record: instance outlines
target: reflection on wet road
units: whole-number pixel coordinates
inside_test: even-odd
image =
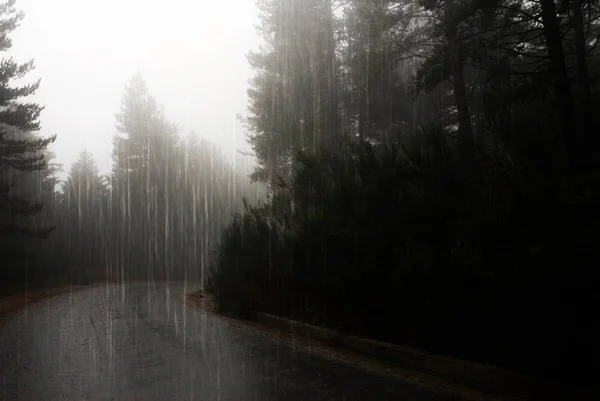
[[[8,319],[0,327],[0,400],[138,400],[142,401],[163,400],[312,400],[442,400],[409,383],[303,352],[252,331],[233,326],[224,319],[189,308],[179,298],[184,290],[183,284],[133,284],[95,287],[67,294],[33,305]]]

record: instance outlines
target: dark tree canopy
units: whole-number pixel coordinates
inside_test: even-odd
[[[505,367],[556,380],[590,380],[597,375],[593,305],[597,304],[595,270],[599,260],[592,244],[599,227],[600,176],[597,109],[600,104],[600,51],[600,9],[597,3],[574,0],[422,0],[357,0],[335,1],[268,0],[259,2],[263,14],[258,29],[265,46],[248,57],[256,75],[250,87],[247,132],[259,165],[253,177],[270,184],[270,200],[259,207],[249,206],[223,231],[209,285],[223,312],[244,314],[257,309],[361,335]]]

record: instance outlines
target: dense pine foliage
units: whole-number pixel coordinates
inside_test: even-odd
[[[13,81],[28,74],[34,67],[33,60],[20,64],[10,58],[1,58],[0,63],[0,251],[3,256],[0,263],[3,277],[20,280],[25,277],[27,268],[31,261],[32,249],[40,245],[35,239],[47,237],[53,230],[53,226],[47,225],[40,213],[51,189],[53,182],[48,161],[51,155],[45,152],[48,145],[55,140],[55,136],[44,138],[38,135],[40,128],[38,118],[43,108],[37,104],[20,100],[35,93],[39,86],[39,81],[30,85],[16,86]],[[18,25],[24,16],[14,8],[14,0],[0,3],[0,52],[6,52],[12,45],[10,34]]]
[[[247,207],[223,233],[209,287],[223,312],[244,314],[251,310],[261,310],[361,335],[561,379],[593,377],[597,332],[594,315],[598,300],[594,267],[600,262],[593,245],[598,233],[600,190],[598,158],[598,92],[600,12],[596,3],[571,0],[508,1],[301,0],[262,0],[263,50],[248,57],[257,72],[250,94],[247,130],[260,164],[254,176],[270,184],[270,201],[259,207]]]

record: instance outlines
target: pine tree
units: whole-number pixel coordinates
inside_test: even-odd
[[[35,93],[39,86],[39,80],[34,83],[21,86],[12,86],[10,81],[23,77],[34,68],[33,60],[20,64],[9,58],[3,58],[0,62],[0,234],[3,243],[15,242],[14,234],[19,233],[27,236],[42,237],[48,236],[52,229],[48,228],[33,228],[28,225],[28,218],[39,212],[43,203],[35,203],[15,190],[20,172],[29,172],[42,170],[48,165],[44,153],[47,146],[55,140],[55,136],[43,139],[31,134],[40,130],[38,119],[43,107],[32,102],[19,102],[20,99]],[[8,35],[17,28],[24,15],[15,9],[15,0],[10,0],[0,4],[0,52],[8,50],[13,45]]]
[[[250,142],[257,158],[259,166],[254,175],[255,179],[269,183],[289,174],[293,152],[298,149],[314,150],[323,144],[333,144],[341,134],[338,94],[339,83],[332,3],[328,0],[265,0],[260,2],[262,24],[259,30],[265,41],[266,46],[258,52],[249,54],[248,58],[252,67],[256,70],[256,75],[248,92],[250,100],[249,115],[247,121]]]
[[[120,112],[116,114],[117,130],[113,140],[112,204],[119,210],[113,214],[113,236],[119,247],[114,256],[118,259],[134,257],[148,266],[163,266],[168,263],[166,249],[171,240],[169,230],[172,214],[173,197],[177,195],[175,186],[176,180],[176,152],[178,139],[177,126],[166,119],[163,111],[154,97],[149,94],[145,81],[138,71],[128,82],[125,88]]]
[[[345,75],[344,96],[344,109],[347,115],[346,130],[353,135],[365,139],[392,137],[396,139],[399,134],[411,132],[414,128],[412,123],[415,119],[411,86],[414,67],[411,58],[401,53],[409,35],[408,28],[416,7],[399,0],[352,0],[345,3],[343,18],[342,60]]]
[[[85,150],[80,153],[78,160],[71,166],[67,180],[63,185],[63,191],[65,194],[69,208],[76,208],[80,218],[90,215],[101,206],[102,197],[105,192],[104,185],[100,176],[98,168],[94,159],[90,152]]]
[[[90,152],[85,150],[80,153],[79,158],[72,164],[66,181],[62,183],[62,215],[63,219],[59,233],[66,248],[66,253],[69,257],[72,266],[76,266],[79,272],[85,271],[90,272],[92,268],[102,266],[105,261],[104,254],[105,240],[105,217],[107,206],[106,188],[99,174],[98,168]]]

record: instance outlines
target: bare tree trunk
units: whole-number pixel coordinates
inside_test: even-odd
[[[454,20],[454,0],[446,0],[444,13],[446,29],[445,36],[450,45],[450,51],[452,55],[452,79],[454,96],[457,108],[459,132],[464,145],[470,147],[473,143],[473,133],[468,103],[468,99],[463,69],[464,53],[458,37],[458,28],[457,24]]]
[[[358,131],[359,139],[363,140],[365,138],[368,116],[368,106],[367,108],[368,100],[367,98],[368,94],[368,67],[369,61],[368,50],[366,47],[364,42],[362,42],[362,47],[358,50],[362,53],[360,56],[361,62],[358,69],[358,88],[359,92],[358,117]]]
[[[554,0],[540,0],[543,25],[543,29],[548,49],[553,77],[557,104],[560,110],[561,115],[562,137],[568,160],[570,165],[577,160],[578,146],[577,133],[573,129],[573,102],[571,96],[568,76],[562,44]]]
[[[452,77],[455,101],[456,103],[458,118],[459,131],[464,145],[471,146],[473,142],[473,132],[471,122],[465,79],[464,78],[463,67],[460,52],[460,50],[456,52],[456,59],[454,62],[454,69]]]
[[[575,34],[576,63],[577,67],[578,97],[577,95],[578,110],[578,117],[580,121],[579,128],[581,130],[580,137],[588,145],[586,136],[590,134],[592,112],[591,107],[591,101],[589,73],[588,74],[584,26],[583,21],[581,0],[571,0],[572,21]]]
[[[325,20],[327,36],[327,47],[326,47],[328,87],[328,130],[330,131],[329,136],[336,142],[340,136],[340,119],[338,111],[339,105],[337,68],[336,51],[336,41],[334,27],[333,12],[332,7],[334,5],[327,1],[326,16]]]

